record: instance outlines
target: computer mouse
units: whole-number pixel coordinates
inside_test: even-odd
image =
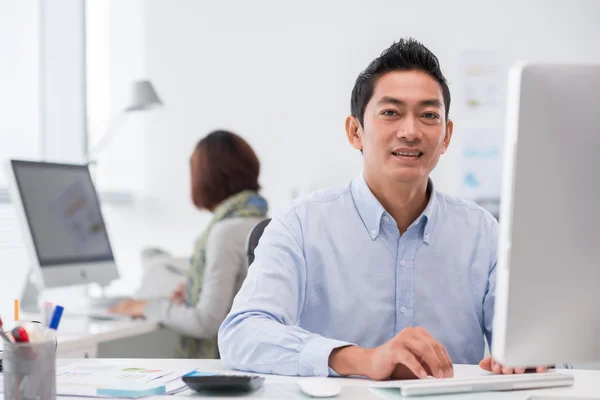
[[[335,397],[341,393],[341,385],[337,381],[330,378],[309,378],[296,381],[297,384],[302,392],[307,395],[313,397]]]

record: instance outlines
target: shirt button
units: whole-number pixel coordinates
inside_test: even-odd
[[[377,233],[377,232],[374,228],[372,231],[371,229],[371,234],[374,235],[378,234]]]
[[[389,217],[385,216],[384,215],[383,219],[386,223],[387,222],[389,221]]]
[[[406,261],[403,259],[401,260],[399,261],[401,262],[399,262],[401,266],[405,266],[406,265]]]
[[[407,310],[405,306],[402,306],[400,310],[401,314],[405,314]]]
[[[318,375],[318,370],[317,369],[313,369],[313,373],[314,375]]]

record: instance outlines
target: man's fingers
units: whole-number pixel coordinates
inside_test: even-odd
[[[438,357],[436,353],[426,338],[418,337],[413,337],[405,342],[405,347],[415,356],[423,361],[428,366],[434,377],[439,378],[443,378],[445,377],[443,365],[442,361]]]
[[[512,368],[514,367],[508,367],[494,361],[492,357],[488,357],[481,361],[479,365],[483,370],[490,371],[499,374],[522,374],[528,371],[527,369],[522,367]],[[544,372],[547,367],[538,367],[536,372]]]
[[[443,377],[448,378],[453,377],[453,365],[450,357],[445,347],[440,343],[428,332],[424,329],[419,329],[417,337],[421,336],[420,339],[428,343],[431,348],[439,361],[443,373]]]
[[[482,360],[481,360],[479,364],[480,368],[486,371],[492,371],[492,358],[490,357],[488,357]]]
[[[536,372],[541,373],[543,373],[547,371],[547,367],[545,366],[540,366],[536,368]]]
[[[513,368],[504,366],[502,368],[502,373],[505,374],[513,374],[514,370]]]
[[[492,358],[492,372],[497,373],[502,373],[502,368],[501,364],[496,363]]]
[[[423,365],[420,363],[415,355],[408,350],[404,349],[400,349],[393,352],[393,362],[396,364],[402,364],[406,366],[413,374],[419,378],[423,379],[427,377],[428,375]]]
[[[514,373],[518,374],[522,374],[526,372],[526,368],[518,367],[520,368],[513,368],[504,366],[494,361],[492,357],[488,357],[480,361],[479,366],[484,370],[493,372],[498,374],[502,373],[503,374],[510,374]],[[544,368],[544,371],[546,367],[538,367],[537,372],[545,372],[541,369]]]
[[[429,344],[432,350],[436,355],[439,362],[440,362],[440,366],[443,374],[443,377],[447,378],[451,378],[453,375],[453,367],[448,354],[446,350],[443,345],[438,342],[434,340],[429,340]]]
[[[444,374],[446,378],[450,378],[454,376],[453,367],[453,365],[450,356],[447,351],[447,350],[444,346],[439,343],[438,342],[435,348],[436,348],[436,352],[440,352],[438,353],[441,354],[441,358],[439,354],[438,357],[442,359],[443,362]]]

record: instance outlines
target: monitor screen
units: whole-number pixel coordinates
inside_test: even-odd
[[[113,255],[106,230],[97,195],[88,167],[84,165],[74,165],[21,161],[13,161],[13,169],[40,266],[43,267],[101,261],[113,261]]]

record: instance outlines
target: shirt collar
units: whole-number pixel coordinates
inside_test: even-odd
[[[435,217],[437,213],[438,205],[438,201],[434,185],[431,179],[428,179],[428,185],[427,190],[429,194],[429,200],[426,207],[420,216],[415,220],[414,224],[422,224],[423,227],[421,231],[425,243],[430,244],[432,239],[435,223]]]
[[[360,176],[353,181],[351,185],[351,192],[360,217],[368,233],[372,240],[376,239],[379,233],[380,227],[380,222],[385,210],[367,185],[363,172],[361,171]]]
[[[381,220],[386,211],[371,191],[367,184],[362,170],[360,176],[355,179],[351,184],[351,192],[360,217],[371,239],[375,240],[379,234],[381,225]],[[437,210],[437,199],[432,180],[428,181],[428,189],[430,196],[427,206],[420,216],[415,220],[411,226],[422,224],[423,228],[421,230],[424,241],[429,244],[431,242],[433,229],[435,224],[435,217]]]

